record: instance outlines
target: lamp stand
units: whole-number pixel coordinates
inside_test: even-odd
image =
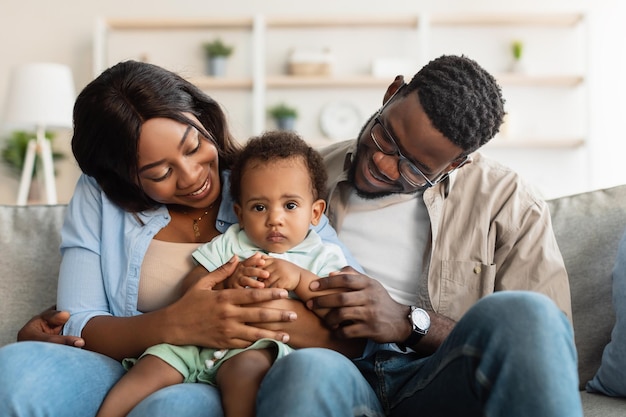
[[[48,204],[57,204],[57,198],[53,162],[52,151],[50,142],[45,136],[45,130],[43,126],[38,126],[37,129],[36,139],[31,139],[28,144],[23,167],[19,188],[17,200],[17,205],[26,205],[28,194],[34,173],[36,155],[39,155],[42,161],[43,170],[46,194]]]

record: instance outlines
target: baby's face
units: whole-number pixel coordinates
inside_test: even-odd
[[[242,178],[240,204],[235,207],[240,224],[251,241],[265,251],[276,253],[282,253],[292,248],[302,242],[306,236],[311,224],[317,224],[322,213],[324,206],[322,201],[313,199],[312,183],[308,171],[300,158],[291,158],[268,162],[253,160],[249,161],[244,168]]]

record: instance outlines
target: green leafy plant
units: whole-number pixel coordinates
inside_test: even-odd
[[[18,178],[20,176],[22,171],[29,141],[37,136],[33,133],[22,131],[13,131],[9,137],[5,139],[5,146],[2,150],[2,160]],[[63,159],[65,157],[63,153],[53,151],[53,160]],[[36,155],[35,160],[34,169],[36,173],[41,161],[38,155]],[[52,142],[54,138],[54,134],[46,131],[45,136]]]
[[[289,118],[296,118],[298,115],[297,109],[288,105],[284,103],[280,103],[274,106],[273,106],[268,109],[268,114],[272,117],[276,119]]]
[[[523,51],[523,42],[519,40],[516,40],[511,43],[511,49],[514,59],[519,61],[521,59]]]
[[[231,55],[235,47],[225,44],[219,37],[213,41],[204,43],[203,46],[205,52],[209,57],[213,57],[222,56],[227,57]]]

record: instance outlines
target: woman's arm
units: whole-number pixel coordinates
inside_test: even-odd
[[[304,305],[301,301],[292,299],[279,299],[258,304],[266,307],[282,309],[282,310],[295,312],[298,320],[279,323],[277,322],[269,324],[265,323],[258,323],[255,325],[261,328],[268,329],[289,334],[289,345],[295,348],[320,347],[331,349],[351,358],[361,356],[366,343],[365,339],[347,339],[330,330],[323,323],[321,319]]]
[[[188,344],[221,348],[245,347],[259,338],[269,338],[285,342],[289,341],[289,336],[283,331],[260,328],[253,325],[275,323],[295,320],[296,314],[292,311],[251,305],[258,303],[287,297],[287,291],[282,289],[244,289],[214,290],[213,287],[231,273],[236,266],[236,262],[232,262],[203,277],[178,300],[165,308],[148,313],[130,317],[97,316],[92,318],[84,328],[83,333],[87,349],[94,350],[116,359],[120,360],[126,357],[138,357],[147,347],[161,343],[168,343],[178,345]]]

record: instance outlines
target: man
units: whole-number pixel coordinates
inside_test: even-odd
[[[322,150],[329,173],[328,214],[340,237],[364,269],[366,276],[352,271],[318,280],[313,289],[344,288],[352,292],[319,297],[307,305],[311,308],[332,308],[325,322],[344,338],[366,337],[371,342],[362,357],[354,361],[377,394],[386,416],[582,416],[577,377],[576,354],[570,322],[571,310],[568,277],[553,234],[548,208],[514,172],[474,152],[496,135],[504,114],[500,89],[493,77],[467,57],[443,56],[427,64],[407,85],[400,76],[388,87],[382,107],[366,122],[357,140],[341,143]],[[292,375],[284,368],[280,377],[288,378]]]
[[[474,152],[497,134],[505,111],[500,89],[491,75],[467,57],[443,56],[427,64],[407,85],[400,76],[388,87],[382,107],[364,126],[357,140],[338,144],[322,151],[329,171],[329,218],[366,273],[351,270],[316,281],[311,289],[343,288],[351,291],[315,298],[307,307],[332,309],[324,321],[340,338],[368,338],[371,342],[355,363],[376,394],[386,416],[583,416],[577,386],[576,354],[570,322],[571,312],[567,275],[553,234],[547,206],[512,172]],[[311,364],[304,348],[274,364],[263,385],[272,387],[275,380],[298,381],[304,365],[309,373],[321,368],[323,376],[333,364],[323,363]],[[359,411],[351,383],[345,383],[342,392],[332,398],[315,398],[326,403],[306,415],[336,410],[347,397],[353,415],[375,414],[376,407]],[[313,393],[296,387],[280,394],[280,409],[293,410]],[[35,318],[22,331],[23,338],[41,338],[45,322]],[[276,397],[262,387],[258,398],[260,412],[277,406]],[[324,386],[330,379],[308,373],[306,378]],[[347,382],[358,376],[346,375]]]

